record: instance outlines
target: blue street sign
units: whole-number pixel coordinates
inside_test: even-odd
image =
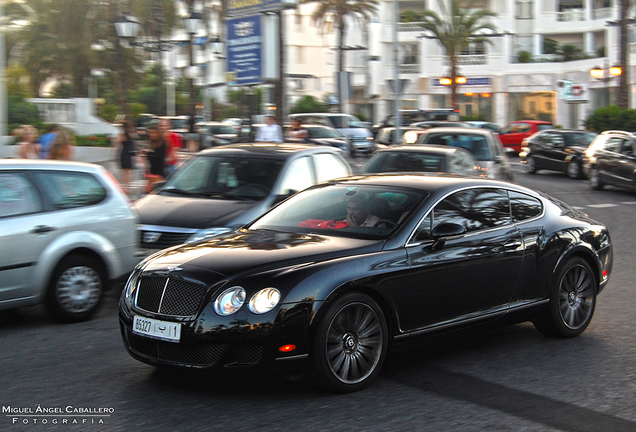
[[[228,20],[226,21],[227,29],[227,46],[228,58],[227,71],[231,73],[235,76],[235,84],[240,85],[248,85],[262,83],[262,58],[261,15]]]

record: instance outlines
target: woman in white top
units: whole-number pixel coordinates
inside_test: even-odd
[[[23,125],[13,131],[13,134],[18,137],[19,142],[18,157],[25,159],[39,159],[40,145],[35,142],[38,136],[38,132],[36,128],[30,125]]]

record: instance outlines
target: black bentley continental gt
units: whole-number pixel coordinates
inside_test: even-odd
[[[531,320],[539,331],[554,337],[575,337],[584,331],[592,319],[598,294],[607,284],[612,267],[612,247],[608,228],[560,201],[518,185],[487,179],[416,175],[377,175],[347,178],[318,185],[293,196],[240,230],[157,252],[140,263],[129,278],[121,298],[119,315],[124,343],[132,357],[152,365],[217,370],[266,368],[288,374],[305,373],[328,389],[339,392],[357,391],[370,383],[379,372],[389,348],[445,332],[482,324],[500,324]]]

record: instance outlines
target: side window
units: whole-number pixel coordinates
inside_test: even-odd
[[[619,137],[611,137],[605,142],[604,149],[606,151],[618,153],[620,150],[623,139]]]
[[[543,207],[541,201],[533,197],[514,191],[509,191],[509,195],[512,213],[512,219],[515,223],[530,219],[538,216],[542,213]]]
[[[348,167],[335,155],[327,153],[322,153],[314,155],[314,159],[316,170],[317,181],[320,182],[329,180],[340,177],[345,177],[350,175]]]
[[[0,218],[20,215],[38,212],[42,210],[42,204],[39,195],[34,187],[28,179],[21,174],[15,173],[0,173]]]
[[[106,198],[107,192],[100,182],[92,175],[87,173],[65,172],[44,172],[35,174],[41,183],[42,183],[53,206],[58,209],[73,208],[94,205],[100,203]]]
[[[294,160],[288,166],[283,174],[280,190],[280,194],[287,194],[291,192],[297,192],[305,189],[313,185],[312,169],[309,156],[305,156]]]
[[[634,155],[634,148],[633,150],[634,145],[631,141],[627,140],[625,140],[624,139],[623,144],[621,151],[622,154],[627,154]]]
[[[511,223],[510,210],[507,191],[503,190],[488,188],[478,188],[461,191],[449,196],[438,204],[433,211],[433,228],[443,222],[449,222],[461,224],[465,227],[467,232],[471,232],[495,227],[505,225]]]

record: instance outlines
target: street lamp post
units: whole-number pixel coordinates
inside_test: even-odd
[[[604,88],[607,92],[607,97],[605,105],[609,105],[611,101],[610,94],[610,87],[609,83],[613,78],[618,77],[622,75],[622,68],[618,65],[608,67],[607,61],[605,61],[604,67],[595,67],[590,70],[590,75],[597,80],[605,83]]]
[[[194,133],[193,127],[196,114],[196,100],[194,92],[194,79],[199,75],[199,68],[194,65],[194,51],[193,42],[194,36],[197,32],[200,24],[202,21],[202,14],[193,10],[190,13],[188,17],[184,19],[184,25],[189,37],[189,67],[186,75],[189,80],[189,88],[190,98],[188,111],[189,119],[189,135]]]

